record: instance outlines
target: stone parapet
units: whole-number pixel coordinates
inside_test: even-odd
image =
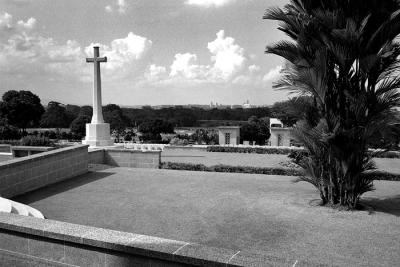
[[[255,266],[294,266],[291,261],[265,255],[221,248],[209,247],[198,244],[112,230],[62,222],[53,220],[41,219],[0,212],[0,265],[5,266],[131,266],[214,266],[218,267]],[[324,266],[319,264],[315,264],[308,262],[296,261],[295,265],[299,267],[304,266]]]
[[[88,170],[88,145],[78,145],[70,147],[58,149],[33,155],[26,157],[12,159],[4,162],[0,162],[0,196],[10,198],[30,191],[86,173]]]
[[[128,149],[110,148],[106,148],[104,149],[94,149],[89,151],[89,163],[94,164],[106,164],[112,166],[122,167],[139,168],[160,168],[161,162],[161,151],[154,150],[144,151],[132,150]]]

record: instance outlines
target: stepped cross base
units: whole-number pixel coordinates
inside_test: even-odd
[[[100,123],[96,124],[86,124],[86,135],[85,140],[82,141],[82,143],[90,146],[91,147],[102,147],[113,146],[114,144],[113,140],[111,139],[110,132],[110,125],[107,123]]]

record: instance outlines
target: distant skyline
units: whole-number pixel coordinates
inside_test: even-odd
[[[272,84],[278,77],[283,62],[279,57],[263,54],[266,45],[285,38],[277,29],[276,23],[262,19],[265,10],[272,6],[281,6],[289,0],[138,0],[134,1],[124,0],[1,0],[0,5],[0,95],[9,90],[29,90],[38,95],[44,102],[53,101],[80,105],[91,104],[93,65],[85,63],[85,58],[91,56],[93,44],[100,45],[100,56],[108,56],[109,62],[102,64],[103,104],[113,103],[124,106],[145,105],[175,105],[220,103],[226,105],[241,104],[248,100],[255,105],[268,105],[287,99],[286,92],[272,90]]]

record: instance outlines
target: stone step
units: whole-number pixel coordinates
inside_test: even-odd
[[[10,213],[12,209],[11,202],[7,199],[0,197],[0,212],[5,212]]]

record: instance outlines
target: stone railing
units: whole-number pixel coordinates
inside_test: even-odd
[[[214,266],[218,267],[255,266],[294,266],[298,267],[307,266],[324,266],[307,262],[284,259],[258,254],[254,254],[242,251],[209,247],[197,244],[131,233],[117,231],[51,220],[35,218],[0,212],[0,266],[7,266],[147,266]]]
[[[0,162],[0,195],[4,197],[9,198],[64,180],[86,173],[88,170],[88,145],[78,145],[71,147],[63,148],[37,154],[26,157],[18,158],[2,162]]]

